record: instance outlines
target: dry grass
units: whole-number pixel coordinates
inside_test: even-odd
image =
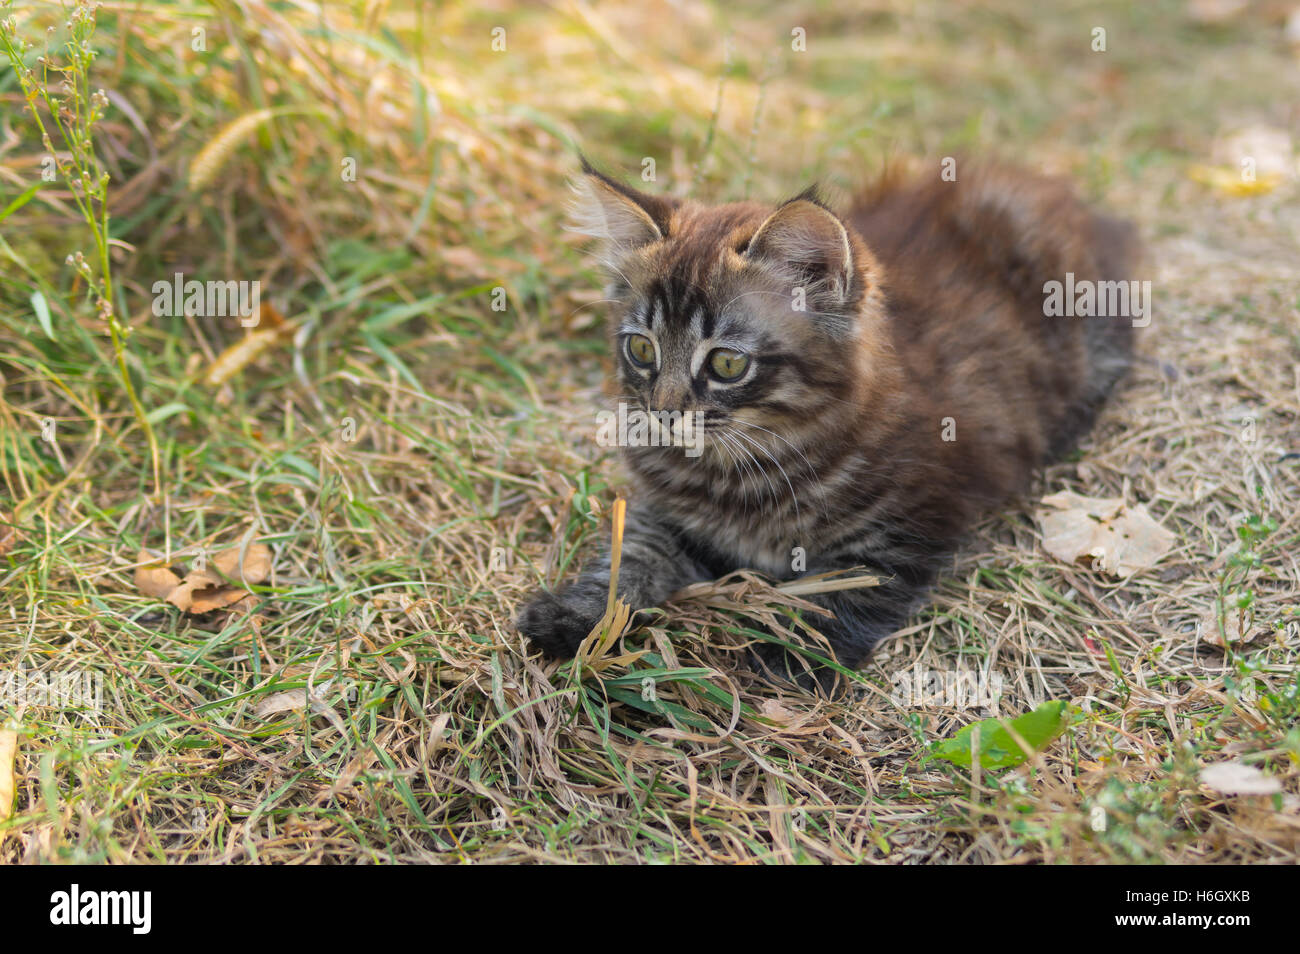
[[[6,667],[103,673],[103,711],[2,707],[21,727],[15,817],[0,824],[0,861],[462,861],[1035,863],[1295,861],[1300,850],[1299,685],[1300,313],[1297,179],[1253,198],[1222,197],[1187,176],[1237,124],[1294,128],[1300,83],[1271,7],[1207,27],[1170,2],[1060,11],[1007,1],[989,9],[881,2],[852,15],[821,5],[792,17],[774,3],[737,17],[703,7],[525,7],[329,4],[326,12],[245,0],[211,6],[105,4],[95,82],[116,97],[97,141],[112,182],[117,279],[132,326],[131,359],[163,448],[164,487],[152,487],[148,452],[109,366],[103,333],[62,260],[84,240],[68,194],[54,184],[0,225],[1,476],[16,536],[0,560],[0,647]],[[1155,569],[1121,584],[1043,553],[1028,499],[984,521],[925,610],[832,699],[758,678],[737,662],[753,619],[781,623],[788,599],[750,578],[707,587],[625,642],[637,659],[577,671],[530,657],[509,620],[529,589],[561,578],[601,535],[621,481],[616,459],[591,441],[602,358],[593,276],[558,227],[573,143],[630,175],[655,156],[660,187],[707,197],[789,194],[816,175],[848,191],[889,154],[997,153],[1075,176],[1091,195],[1138,220],[1151,241],[1156,308],[1137,373],[1074,460],[1049,469],[1041,487],[1142,501],[1179,543]],[[1073,729],[1026,767],[976,774],[924,758],[924,748],[989,710],[898,701],[893,685],[905,671],[985,671],[1005,681],[994,714],[1017,714],[1046,699],[1069,699],[1083,714]],[[273,546],[275,569],[254,615],[196,620],[136,594],[131,578],[141,546],[186,558],[253,535]],[[154,317],[150,286],[177,271],[207,279],[259,279],[295,329],[221,388],[203,383],[212,360],[246,333],[234,319]],[[0,210],[39,176],[41,154],[7,76],[0,97],[18,138],[0,135]],[[1282,780],[1287,797],[1223,797],[1198,784],[1200,765],[1239,758]],[[1220,598],[1249,592],[1257,639],[1232,653],[1208,644],[1202,624]],[[232,121],[261,109],[284,109],[217,158],[210,149],[191,192],[192,163]],[[1244,517],[1277,523],[1251,540],[1259,565],[1233,561]],[[40,288],[52,305],[55,340],[41,332],[29,299]],[[19,17],[28,36],[55,16],[40,4]],[[1110,29],[1106,55],[1086,49],[1095,18]],[[808,30],[808,53],[789,55],[794,25]],[[190,53],[193,28],[206,29],[207,54]],[[507,52],[489,50],[495,25],[506,26]],[[356,182],[340,179],[343,158],[357,159]]]

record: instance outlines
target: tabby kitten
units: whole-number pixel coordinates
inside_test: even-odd
[[[1062,183],[1006,167],[962,168],[957,181],[887,175],[840,218],[811,190],[774,208],[750,201],[716,206],[642,193],[596,171],[584,161],[575,213],[576,230],[596,238],[614,302],[609,325],[619,395],[640,411],[692,411],[704,437],[697,457],[676,446],[630,446],[622,449],[633,479],[618,584],[620,596],[635,609],[654,607],[685,585],[748,567],[780,580],[862,566],[886,578],[883,585],[812,596],[834,616],[809,619],[827,638],[841,664],[855,668],[879,641],[899,628],[975,518],[1026,487],[1035,468],[1069,449],[1130,363],[1132,323],[1129,319],[1045,317],[1044,285],[1073,273],[1074,282],[1127,279],[1138,250],[1129,225],[1091,212]],[[605,611],[610,564],[608,551],[557,593],[537,592],[516,621],[521,632],[550,656],[571,656]]]

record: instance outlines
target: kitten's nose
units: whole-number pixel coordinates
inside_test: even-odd
[[[683,411],[687,409],[687,403],[691,395],[691,391],[689,383],[661,376],[655,385],[650,397],[650,410],[677,411]]]

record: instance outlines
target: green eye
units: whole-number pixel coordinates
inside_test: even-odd
[[[741,377],[749,366],[749,357],[740,353],[726,349],[717,349],[711,355],[709,361],[710,368],[715,377],[723,381],[733,381]]]
[[[655,363],[655,348],[653,342],[645,336],[638,334],[631,334],[627,342],[627,350],[633,362],[641,366],[649,366]]]

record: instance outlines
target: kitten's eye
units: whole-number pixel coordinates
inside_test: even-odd
[[[709,361],[710,368],[715,377],[723,381],[733,381],[741,377],[749,366],[750,358],[738,352],[726,349],[718,349],[712,352]]]
[[[652,366],[655,361],[655,349],[652,341],[644,335],[633,334],[628,337],[627,344],[627,350],[630,357],[635,364],[644,367]]]

